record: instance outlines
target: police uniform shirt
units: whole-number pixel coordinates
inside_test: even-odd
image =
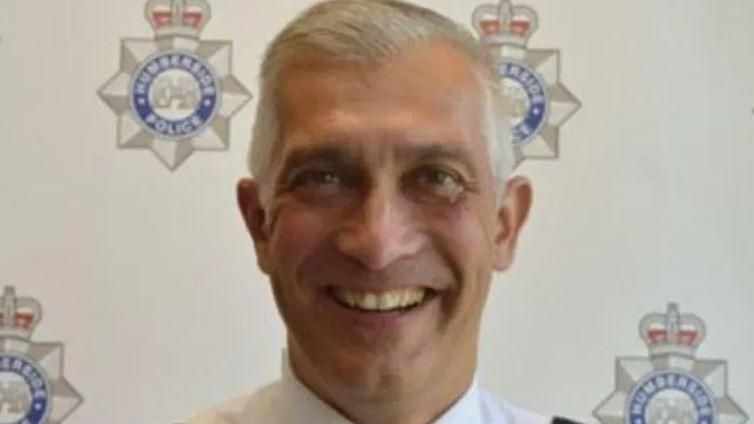
[[[294,376],[288,365],[287,358],[284,359],[281,379],[255,392],[202,412],[189,419],[188,424],[353,424],[316,396]],[[568,423],[563,420],[542,416],[527,412],[513,406],[478,387],[475,378],[473,384],[457,402],[432,424],[535,424]]]

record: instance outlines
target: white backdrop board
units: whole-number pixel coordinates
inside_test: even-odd
[[[479,377],[485,387],[529,409],[595,422],[591,411],[614,389],[614,358],[623,355],[645,356],[647,352],[637,333],[638,320],[647,312],[662,311],[669,300],[705,319],[709,331],[698,356],[729,360],[729,393],[745,411],[754,415],[754,115],[754,3],[750,0],[639,0],[627,2],[587,0],[529,0],[541,19],[530,46],[561,49],[561,79],[584,105],[562,129],[558,161],[527,161],[516,171],[533,179],[536,201],[512,270],[496,278],[484,316]],[[172,174],[150,152],[116,148],[116,119],[96,92],[118,68],[120,38],[153,37],[140,0],[0,0],[0,285],[15,285],[20,296],[33,296],[43,304],[45,316],[33,339],[66,343],[65,375],[86,399],[65,424],[162,424],[174,422],[199,408],[263,384],[277,377],[284,334],[266,280],[256,267],[248,235],[235,208],[234,181],[246,174],[245,155],[257,99],[251,101],[232,119],[228,152],[197,152]],[[201,38],[233,41],[233,74],[256,94],[258,69],[266,42],[311,1],[211,0],[213,16]],[[477,1],[426,0],[420,2],[467,24]]]

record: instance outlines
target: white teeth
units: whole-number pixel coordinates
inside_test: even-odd
[[[378,309],[382,310],[389,309],[394,305],[400,304],[400,302],[396,302],[395,297],[392,293],[387,293],[377,298]]]
[[[373,310],[374,309],[378,309],[379,304],[383,302],[378,302],[378,299],[376,295],[371,293],[368,293],[360,300],[359,300],[357,296],[357,305],[367,309]]]
[[[352,292],[337,288],[333,291],[336,298],[347,305],[361,309],[373,311],[377,310],[382,311],[391,310],[415,305],[420,303],[425,299],[426,290],[421,288],[414,288],[395,290],[378,293],[366,292]]]

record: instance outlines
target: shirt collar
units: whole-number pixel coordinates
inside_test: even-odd
[[[348,420],[316,396],[313,392],[303,385],[293,373],[290,367],[287,352],[283,351],[281,379],[282,387],[282,394],[281,398],[287,404],[282,412],[287,419],[280,421],[287,423],[337,424],[353,424]]]
[[[354,424],[320,399],[308,388],[301,383],[291,370],[287,351],[283,350],[281,379],[283,396],[281,398],[286,400],[287,406],[283,412],[287,419],[283,422],[305,422],[315,424]],[[476,374],[470,386],[460,399],[455,402],[443,415],[433,422],[433,424],[479,424],[483,423],[480,394],[478,387]]]

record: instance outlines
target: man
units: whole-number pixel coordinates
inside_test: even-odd
[[[283,357],[283,379],[252,394],[196,415],[190,424],[364,423],[375,424],[477,423],[534,424],[552,422],[547,418],[524,412],[477,388],[475,377],[479,326],[493,271],[505,271],[513,260],[517,237],[526,218],[533,194],[529,182],[521,177],[508,178],[513,162],[497,81],[484,48],[466,30],[434,12],[394,0],[331,0],[314,6],[291,23],[271,42],[262,65],[261,92],[250,155],[253,178],[238,182],[238,202],[255,247],[258,265],[270,278],[276,302],[287,327],[288,348]]]

